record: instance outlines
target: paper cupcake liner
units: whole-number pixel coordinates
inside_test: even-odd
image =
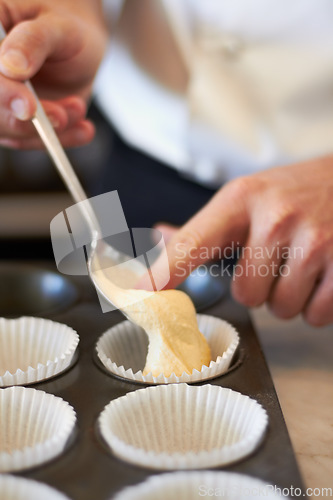
[[[199,329],[206,338],[211,349],[212,359],[209,366],[203,366],[201,370],[193,370],[192,374],[184,373],[179,377],[173,374],[168,378],[161,374],[155,378],[151,372],[143,376],[143,370],[145,365],[148,348],[148,338],[143,329],[126,320],[106,331],[99,339],[96,345],[97,356],[107,370],[120,377],[129,380],[149,384],[192,383],[218,377],[227,371],[231,363],[239,342],[239,336],[234,327],[222,319],[200,314],[197,315]]]
[[[68,497],[47,485],[33,480],[16,477],[8,475],[4,475],[0,474],[0,498],[4,500],[70,500]]]
[[[26,469],[48,461],[58,455],[63,451],[74,428],[76,420],[76,414],[72,407],[61,398],[32,388],[16,387],[0,389],[0,472],[3,472]]]
[[[102,437],[115,455],[128,462],[141,466],[156,469],[184,469],[213,467],[232,463],[250,454],[258,446],[264,435],[268,419],[266,412],[255,400],[229,389],[211,385],[197,386],[190,386],[186,384],[171,384],[151,387],[132,392],[109,403],[99,417],[99,427]]]
[[[0,318],[0,387],[15,385],[23,385],[37,382],[54,376],[66,370],[70,366],[79,341],[78,334],[69,326],[45,319],[30,317],[22,317],[18,319],[10,319]]]
[[[194,472],[174,472],[150,477],[141,484],[126,488],[113,497],[114,500],[173,500],[177,499],[186,500],[190,500],[199,499],[203,497],[220,497],[226,500],[246,500],[263,496],[266,500],[274,500],[283,498],[273,486],[264,481],[241,474],[225,472],[198,471]]]

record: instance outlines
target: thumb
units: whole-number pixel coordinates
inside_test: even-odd
[[[12,28],[1,45],[0,56],[0,72],[7,77],[19,80],[25,80],[33,77],[40,69],[47,58],[51,56],[56,60],[65,59],[79,50],[81,42],[69,20],[54,15],[46,14],[42,14],[34,19],[21,22]]]
[[[163,258],[157,260],[152,269],[154,275],[165,277],[170,273],[170,278],[166,288],[174,288],[184,280],[196,267],[214,259],[222,259],[228,246],[232,245],[239,246],[245,243],[249,229],[249,212],[247,206],[247,200],[245,196],[239,197],[239,183],[233,182],[220,189],[208,204],[189,220],[185,225],[175,232],[167,244],[166,249],[168,259]],[[165,269],[168,260],[169,269]]]

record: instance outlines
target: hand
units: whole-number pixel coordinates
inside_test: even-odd
[[[0,145],[23,149],[31,149],[43,147],[30,121],[35,111],[35,99],[21,81],[31,79],[47,113],[53,123],[64,146],[73,146],[87,143],[93,138],[94,130],[93,124],[85,120],[86,102],[90,94],[92,83],[104,50],[107,35],[104,30],[100,2],[93,0],[0,0],[0,19],[8,34],[0,49]]]
[[[333,156],[310,162],[272,169],[232,181],[219,190],[209,203],[170,238],[167,247],[171,277],[167,288],[175,287],[196,267],[213,258],[221,259],[230,247],[237,249],[240,257],[234,271],[232,290],[234,298],[242,304],[252,307],[267,302],[275,315],[284,318],[291,318],[301,312],[309,323],[318,326],[333,323]],[[163,273],[162,266],[157,263],[154,273]]]

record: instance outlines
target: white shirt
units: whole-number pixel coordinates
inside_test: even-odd
[[[95,87],[96,98],[102,110],[126,141],[202,183],[218,185],[228,179],[273,166],[291,163],[333,152],[333,0],[153,0],[165,2],[167,22],[184,34],[185,53],[188,48],[191,77],[187,93],[183,95],[175,94],[162,84],[156,81],[136,63],[123,45],[118,40],[112,40],[97,77]],[[106,0],[110,7],[121,9],[122,0]],[[117,17],[113,9],[113,21]]]

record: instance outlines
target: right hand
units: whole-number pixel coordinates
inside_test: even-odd
[[[0,53],[0,145],[13,148],[26,149],[35,149],[43,147],[30,121],[34,114],[36,106],[34,98],[22,82],[27,79],[31,79],[37,93],[41,98],[45,110],[57,130],[60,139],[65,147],[82,145],[90,141],[94,134],[94,128],[91,122],[85,119],[87,100],[90,96],[93,79],[103,54],[107,38],[101,10],[101,2],[94,0],[0,0],[0,19],[8,35],[1,44]]]

